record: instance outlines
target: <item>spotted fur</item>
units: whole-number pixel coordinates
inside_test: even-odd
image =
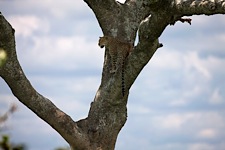
[[[109,50],[109,54],[111,58],[111,68],[110,73],[115,73],[120,66],[121,66],[121,82],[122,94],[124,97],[125,93],[125,89],[124,74],[124,69],[125,61],[126,59],[133,47],[133,45],[129,43],[123,42],[119,40],[116,38],[108,36],[104,36],[99,38],[99,42],[98,44],[101,48],[105,47]]]

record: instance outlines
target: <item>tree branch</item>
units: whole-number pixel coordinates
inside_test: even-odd
[[[225,1],[223,0],[173,0],[171,4],[175,11],[183,16],[199,15],[203,14],[207,15],[220,14],[225,14]]]
[[[15,48],[15,43],[14,30],[1,14],[0,15],[0,48],[8,55],[4,64],[0,66],[0,75],[5,81],[8,85],[15,96],[21,102],[25,105],[36,114],[51,126],[69,143],[74,143],[75,139],[77,143],[81,143],[84,145],[88,144],[86,139],[85,134],[81,134],[82,132],[78,127],[76,123],[71,119],[71,117],[66,114],[58,108],[48,99],[41,95],[33,88],[31,84],[26,77],[17,59]]]
[[[114,0],[84,0],[84,2],[86,2],[91,9],[95,12],[95,11],[99,11],[97,9],[99,8],[111,10],[115,8],[112,6],[115,6],[117,2]]]
[[[105,35],[112,35],[116,36],[115,29],[115,23],[119,23],[118,21],[118,17],[115,16],[119,16],[117,15],[121,13],[121,4],[117,2],[114,0],[84,0],[87,4],[93,11],[97,19],[102,30]],[[107,22],[111,22],[110,24]]]
[[[126,75],[126,79],[129,79],[129,87],[131,86],[139,74],[146,64],[147,64],[158,48],[162,47],[162,45],[158,40],[159,37],[169,23],[170,17],[165,14],[160,14],[162,15],[157,14],[153,14],[147,18],[143,21],[142,22],[139,28],[139,40],[137,45],[129,57],[127,71]]]
[[[142,21],[139,27],[138,36],[139,34],[139,39],[138,43],[133,52],[129,57],[128,68],[129,75],[130,83],[132,84],[138,75],[142,68],[146,65],[153,55],[158,48],[162,46],[158,41],[158,39],[166,27],[169,23],[170,25],[175,24],[176,21],[186,22],[191,24],[191,18],[182,18],[182,16],[186,16],[190,15],[201,14],[211,15],[216,14],[225,14],[225,4],[224,0],[195,0],[152,0],[154,1],[137,0],[137,5],[138,3],[140,13],[144,14],[149,16]],[[131,3],[132,1],[127,0],[127,3]]]

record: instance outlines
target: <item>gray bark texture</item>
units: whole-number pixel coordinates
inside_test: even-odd
[[[6,52],[6,58],[0,66],[0,76],[3,78],[19,101],[24,104],[59,133],[69,144],[73,150],[114,150],[117,137],[127,118],[127,102],[130,88],[141,71],[151,58],[157,49],[163,45],[159,43],[158,39],[166,27],[174,24],[178,21],[185,22],[191,24],[191,19],[181,17],[188,16],[206,14],[204,15],[225,14],[225,0],[127,0],[124,4],[111,0],[84,0],[93,11],[98,21],[104,35],[115,37],[129,43],[134,43],[138,34],[138,42],[128,57],[125,64],[125,71],[124,75],[126,91],[123,97],[121,93],[121,71],[117,71],[113,76],[110,72],[110,63],[108,50],[106,49],[101,83],[94,99],[90,106],[90,110],[87,117],[76,122],[69,116],[54,105],[51,101],[40,94],[34,89],[29,81],[26,77],[17,59],[15,44],[14,30],[1,13],[0,16],[0,50]]]

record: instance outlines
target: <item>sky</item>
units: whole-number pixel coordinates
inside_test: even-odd
[[[115,150],[144,150],[148,149],[159,150],[225,150],[225,67],[225,16],[221,15],[213,16],[191,16],[192,24],[178,22],[173,26],[168,26],[159,39],[164,46],[158,50],[139,76],[131,89],[128,102],[128,118],[126,123],[119,135]],[[82,0],[47,0],[43,1],[31,0],[0,0],[0,10],[16,31],[16,49],[19,61],[27,77],[37,91],[49,99],[61,109],[68,114],[75,120],[86,118],[91,103],[100,84],[103,63],[104,51],[98,47],[97,42],[102,33],[94,14],[90,8]],[[0,134],[8,133],[14,143],[25,143],[29,150],[53,150],[58,146],[69,146],[59,134],[15,98],[5,82],[0,77],[0,114],[4,113],[10,105],[15,103],[18,107],[17,112],[13,114],[5,124],[0,126],[5,129]]]

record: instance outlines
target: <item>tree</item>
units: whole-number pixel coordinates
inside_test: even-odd
[[[4,124],[2,123],[6,122],[7,118],[8,120],[9,115],[13,114],[16,110],[17,108],[17,107],[14,103],[13,105],[11,105],[8,111],[2,115],[0,115],[0,124]],[[1,127],[0,130],[1,132]]]
[[[11,143],[10,138],[9,136],[5,135],[3,135],[1,141],[0,142],[0,146],[1,150],[25,150],[26,148],[27,147],[23,144],[16,144],[16,145]]]
[[[8,135],[2,135],[0,134],[1,135],[0,144],[0,149],[3,150],[25,150],[26,148],[27,147],[23,144],[16,144],[16,145],[11,143],[10,138]],[[12,105],[11,105],[9,109],[2,115],[0,115],[0,125],[1,125],[7,121],[8,117],[12,114],[17,110],[17,106],[14,104]],[[4,127],[3,129],[0,126],[0,132],[1,134],[2,130],[4,131]]]
[[[15,48],[15,43],[14,30],[1,14],[0,19],[0,48],[2,52],[0,59],[1,64],[0,71],[0,75],[10,87],[13,93],[20,101],[51,126],[68,142],[72,149],[114,149],[117,137],[127,118],[127,112],[126,107],[130,88],[141,71],[151,58],[158,48],[163,45],[159,43],[158,39],[168,25],[172,25],[179,21],[191,24],[191,20],[182,16],[188,16],[206,14],[204,15],[224,14],[225,1],[185,0],[127,0],[124,4],[111,0],[106,0],[102,1],[96,0],[84,0],[95,14],[104,35],[115,37],[129,43],[134,43],[138,32],[138,42],[128,57],[126,61],[124,77],[125,79],[125,97],[121,93],[121,69],[113,75],[109,71],[110,62],[108,48],[106,51],[102,75],[102,79],[101,84],[91,105],[87,118],[78,121],[74,121],[66,114],[54,105],[51,101],[40,94],[34,89],[26,77],[17,59]]]

